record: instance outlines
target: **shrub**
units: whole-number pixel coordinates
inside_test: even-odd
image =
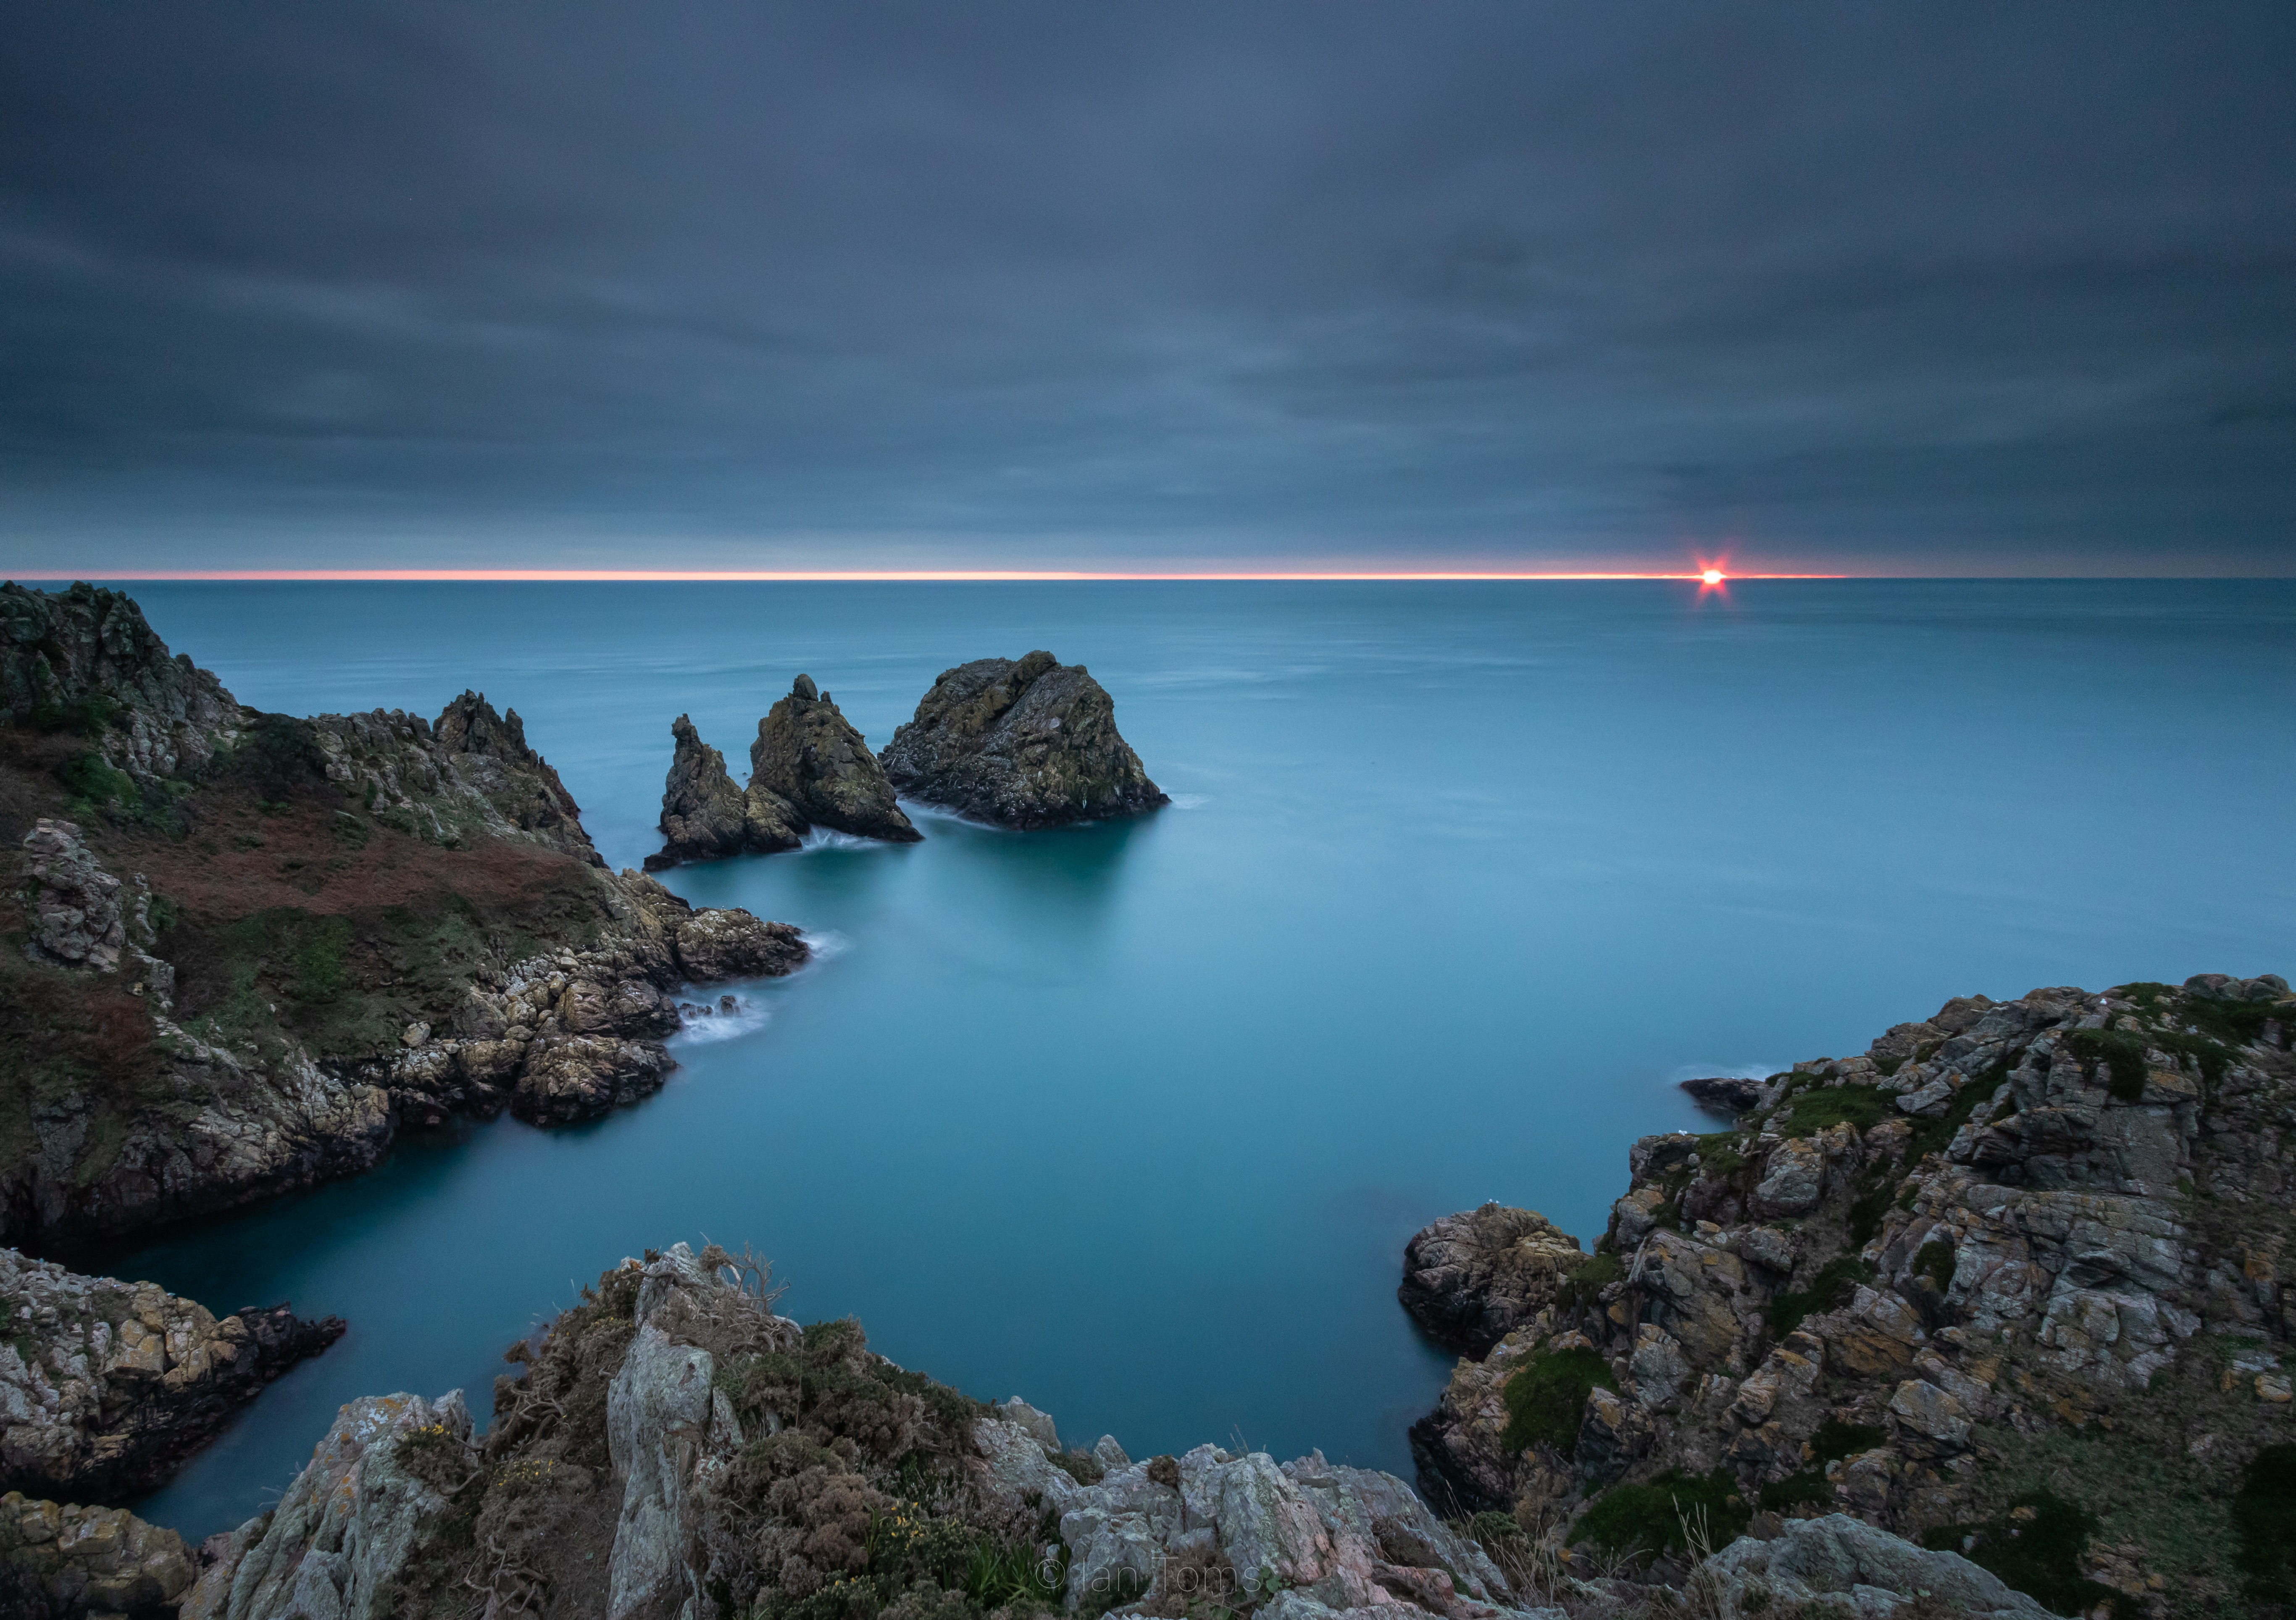
[[[1728,1471],[1718,1469],[1702,1477],[1672,1468],[1646,1484],[1616,1486],[1589,1507],[1571,1528],[1571,1543],[1590,1542],[1610,1552],[1660,1551],[1688,1546],[1684,1520],[1702,1532],[1710,1547],[1718,1549],[1744,1532],[1752,1513]]]
[[[1956,1550],[2057,1614],[2076,1615],[2116,1598],[2112,1590],[2079,1575],[2079,1558],[2097,1526],[2096,1516],[2043,1488],[2016,1499],[2009,1512],[1979,1526],[1959,1525],[1936,1527],[1923,1534],[1923,1544],[1932,1550]]]
[[[348,922],[340,916],[316,919],[302,929],[291,953],[294,979],[291,994],[297,1001],[308,1003],[331,1000],[344,988],[347,979],[345,960],[351,936]]]
[[[1793,1094],[1772,1119],[1772,1127],[1789,1138],[1810,1135],[1841,1124],[1849,1123],[1861,1133],[1895,1115],[1894,1094],[1869,1085],[1845,1084],[1839,1086],[1819,1086]]]
[[[1880,1427],[1846,1422],[1835,1418],[1827,1418],[1815,1431],[1810,1443],[1816,1462],[1821,1465],[1882,1446],[1887,1441],[1887,1432]]]
[[[1874,1267],[1854,1256],[1844,1256],[1824,1266],[1807,1290],[1781,1292],[1774,1297],[1769,1308],[1769,1321],[1775,1336],[1781,1339],[1792,1332],[1808,1315],[1845,1304],[1857,1284],[1873,1280]]]
[[[1590,1256],[1571,1267],[1562,1279],[1557,1291],[1558,1299],[1574,1305],[1591,1307],[1599,1302],[1602,1290],[1623,1275],[1623,1264],[1616,1254],[1605,1252]]]
[[[2234,1560],[2254,1597],[2281,1597],[2296,1591],[2296,1444],[2284,1444],[2263,1448],[2251,1461],[2230,1508],[2240,1545]]]
[[[2142,1098],[2147,1067],[2145,1054],[2150,1043],[2146,1038],[2125,1031],[2101,1029],[2077,1029],[2064,1034],[2063,1043],[2091,1065],[2103,1061],[2110,1073],[2109,1093],[2119,1101],[2134,1102]]]
[[[1539,1441],[1552,1445],[1567,1456],[1575,1455],[1575,1444],[1587,1396],[1595,1387],[1615,1389],[1609,1366],[1598,1353],[1587,1347],[1537,1352],[1508,1380],[1501,1392],[1509,1417],[1501,1442],[1509,1452],[1519,1452]]]
[[[1766,1510],[1780,1511],[1802,1504],[1832,1505],[1833,1499],[1832,1487],[1820,1469],[1809,1469],[1763,1485],[1759,1497],[1760,1506]]]
[[[1957,1268],[1957,1252],[1954,1245],[1942,1240],[1932,1240],[1924,1243],[1916,1254],[1914,1270],[1930,1281],[1940,1295],[1949,1290]]]
[[[1945,1114],[1937,1119],[1915,1121],[1907,1150],[1909,1163],[1916,1163],[1933,1153],[1942,1152],[1980,1105],[1997,1095],[2012,1069],[2006,1061],[1997,1063],[1980,1076],[1969,1082],[1955,1095]]]

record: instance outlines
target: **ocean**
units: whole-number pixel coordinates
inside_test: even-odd
[[[685,711],[741,773],[758,716],[805,671],[881,746],[944,667],[1041,647],[1089,667],[1114,696],[1119,724],[1173,804],[1145,820],[1018,836],[921,814],[918,846],[819,845],[664,873],[681,894],[802,925],[818,960],[675,1043],[681,1067],[658,1097],[594,1125],[545,1133],[508,1118],[407,1135],[374,1173],[104,1254],[104,1267],[228,1309],[283,1299],[352,1324],[342,1342],[281,1381],[138,1512],[197,1538],[258,1512],[299,1469],[341,1403],[361,1394],[464,1388],[482,1420],[502,1351],[626,1254],[704,1237],[768,1256],[800,1320],[857,1315],[877,1350],[984,1398],[1024,1395],[1079,1444],[1111,1431],[1135,1457],[1211,1441],[1410,1472],[1406,1428],[1435,1402],[1450,1361],[1418,1338],[1393,1298],[1404,1242],[1428,1220],[1492,1199],[1536,1208],[1588,1241],[1601,1232],[1634,1137],[1705,1123],[1677,1083],[1849,1052],[1956,994],[2296,969],[2296,865],[2287,858],[2296,763],[2296,584],[2243,582],[1751,582],[1710,593],[1680,584],[338,585],[127,583],[170,646],[217,672],[243,703],[299,714],[398,707],[432,716],[466,685],[519,712],[617,867],[652,852],[672,717]]]

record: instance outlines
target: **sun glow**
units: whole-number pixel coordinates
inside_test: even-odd
[[[1717,569],[1707,569],[1702,572],[1700,577],[1703,584],[1710,586],[1720,585],[1726,578],[1724,572]]]

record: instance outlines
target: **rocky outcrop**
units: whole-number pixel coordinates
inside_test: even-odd
[[[1741,1077],[1708,1077],[1683,1081],[1680,1088],[1704,1109],[1727,1116],[1744,1114],[1765,1102],[1767,1086],[1764,1081]]]
[[[471,1417],[458,1391],[434,1403],[404,1395],[363,1398],[346,1404],[275,1510],[225,1538],[216,1562],[204,1571],[181,1607],[181,1620],[373,1620],[395,1613],[439,1613],[439,1607],[408,1610],[393,1608],[409,1573],[456,1512],[455,1496],[472,1483]]]
[[[917,841],[921,838],[896,802],[893,787],[861,735],[807,675],[800,675],[788,695],[775,703],[761,722],[750,751],[751,773],[744,814],[761,830],[802,833],[815,824],[858,836],[898,842]]]
[[[0,1487],[84,1502],[120,1501],[153,1491],[268,1382],[333,1342],[345,1330],[340,1318],[299,1321],[285,1305],[243,1309],[219,1321],[199,1303],[168,1295],[154,1284],[81,1275],[8,1248],[0,1253]]]
[[[2052,1612],[2031,1598],[2013,1590],[1997,1576],[1955,1552],[1925,1550],[1848,1515],[1833,1514],[1784,1525],[1774,1539],[1741,1538],[1703,1564],[1701,1585],[1733,1614],[1754,1614],[1770,1608],[1802,1604],[1846,1617],[1894,1610],[1920,1595],[1949,1614],[2003,1620],[2045,1620]]]
[[[1466,1213],[1443,1217],[1413,1237],[1406,1249],[1398,1301],[1429,1336],[1445,1347],[1477,1357],[1552,1298],[1558,1280],[1575,1273],[1587,1259],[1577,1240],[1536,1214],[1490,1203]]]
[[[609,1272],[539,1341],[512,1347],[520,1373],[496,1381],[495,1427],[476,1444],[458,1410],[431,1415],[404,1396],[350,1405],[275,1514],[223,1540],[184,1620],[285,1620],[296,1615],[430,1614],[476,1592],[497,1611],[729,1619],[816,1600],[816,1608],[924,1620],[1098,1613],[1123,1604],[1178,1616],[1194,1604],[1298,1620],[1374,1609],[1389,1620],[1505,1620],[1521,1611],[1513,1586],[1480,1545],[1436,1518],[1402,1480],[1308,1457],[1291,1462],[1211,1446],[1133,1461],[1113,1438],[1063,1451],[1051,1418],[1017,1400],[989,1408],[875,1356],[854,1321],[799,1326],[774,1313],[766,1272],[742,1256],[676,1246]]]
[[[645,858],[647,871],[660,870],[686,861],[709,859],[745,853],[775,853],[799,847],[806,827],[788,803],[761,785],[747,795],[732,782],[721,752],[703,742],[686,715],[673,722],[674,757],[665,784],[660,828],[666,842],[663,850]]]
[[[147,1524],[124,1510],[29,1499],[18,1492],[0,1496],[0,1612],[15,1620],[80,1620],[92,1616],[139,1616],[171,1615],[192,1589],[198,1567],[195,1557],[176,1532]]]
[[[69,734],[95,740],[108,764],[139,779],[162,779],[206,765],[216,751],[234,742],[246,715],[213,675],[170,654],[132,598],[80,582],[60,593],[42,593],[10,582],[0,585],[0,704],[20,725],[39,732]]]
[[[2239,1577],[2191,1549],[2239,1540],[2226,1506],[2264,1448],[2288,1439],[2296,1306],[2283,1280],[2296,1240],[2296,1003],[2282,978],[2201,975],[2184,984],[2041,989],[2010,1002],[1961,997],[1931,1019],[1896,1027],[1859,1057],[1808,1061],[1770,1082],[1760,1108],[1736,1131],[1644,1138],[1630,1151],[1630,1187],[1585,1265],[1527,1290],[1511,1280],[1494,1290],[1521,1324],[1455,1372],[1439,1410],[1413,1430],[1424,1483],[1445,1499],[1616,1542],[1641,1492],[1702,1491],[1725,1519],[1762,1529],[1833,1512],[1993,1560],[2038,1515],[2062,1551],[2051,1600],[2090,1605],[2118,1593],[2152,1612],[2195,1611],[2240,1599]],[[2076,1443],[2086,1460],[2075,1470],[2048,1461]],[[1443,1248],[1432,1228],[1414,1254]]]
[[[1026,829],[1143,814],[1168,802],[1114,724],[1112,699],[1082,666],[1062,666],[1047,651],[1036,650],[1019,659],[983,659],[944,671],[921,700],[912,721],[898,728],[882,757],[887,777],[902,793],[1002,827]]]
[[[23,942],[0,955],[0,1240],[75,1240],[231,1206],[373,1166],[401,1126],[511,1107],[539,1122],[578,1118],[643,1095],[660,1081],[681,984],[787,972],[805,958],[796,931],[735,912],[694,911],[640,874],[606,871],[559,776],[529,743],[518,716],[466,691],[431,721],[394,710],[304,719],[250,712],[159,642],[128,599],[81,588],[54,595],[0,589],[0,657],[16,697],[0,736],[0,833],[22,847],[21,880],[0,896],[0,927]]]
[[[43,817],[23,840],[24,909],[30,930],[26,950],[37,959],[107,973],[117,969],[127,942],[127,920],[120,903],[120,880],[102,870],[81,841],[79,828],[72,822]]]

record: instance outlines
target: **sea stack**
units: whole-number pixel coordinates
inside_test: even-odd
[[[666,847],[644,863],[649,871],[660,870],[686,861],[712,859],[747,852],[770,853],[797,848],[804,830],[783,800],[763,788],[748,794],[733,783],[721,752],[702,740],[687,716],[680,715],[673,724],[674,756],[666,781],[660,826]]]
[[[778,823],[800,833],[814,823],[863,837],[897,842],[917,841],[922,838],[895,802],[894,788],[862,736],[808,675],[798,675],[790,694],[779,700],[761,721],[750,753],[752,769],[746,814],[763,827]]]
[[[1168,802],[1115,726],[1112,699],[1082,666],[1062,666],[1049,651],[1035,650],[1020,659],[984,659],[945,670],[920,702],[912,721],[898,728],[884,755],[884,773],[905,794],[998,826],[1023,830],[1144,813]]]

